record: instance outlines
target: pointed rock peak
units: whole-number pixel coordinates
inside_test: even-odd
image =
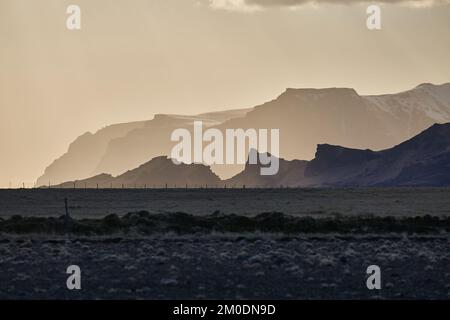
[[[259,160],[261,156],[267,157],[268,158],[273,156],[271,153],[267,152],[261,152],[261,153],[256,149],[250,149],[247,160],[246,165],[246,166],[251,165],[256,165],[254,164],[250,164],[250,159],[257,159],[258,166],[260,162]]]

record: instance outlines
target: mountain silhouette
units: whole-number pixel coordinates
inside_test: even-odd
[[[316,157],[305,167],[305,179],[302,185],[317,186],[450,186],[450,123],[446,124],[436,124],[415,137],[391,149],[375,152],[368,150],[356,150],[336,146],[324,145],[318,146]]]
[[[191,128],[194,121],[199,120],[203,121],[205,127],[219,124],[228,119],[241,116],[249,110],[243,109],[207,113],[194,116],[168,115],[156,115],[152,120],[120,124],[105,127],[94,134],[90,133],[85,133],[73,142],[66,153],[46,168],[45,172],[37,181],[37,185],[46,185],[50,182],[53,186],[69,180],[79,180],[103,173],[115,175],[120,175],[130,168],[134,168],[151,159],[163,155],[169,155],[171,148],[170,135],[172,131],[178,128]]]
[[[380,150],[392,147],[414,136],[435,123],[443,123],[450,122],[450,84],[438,85],[425,84],[405,92],[394,94],[375,96],[359,96],[354,89],[339,88],[319,89],[288,89],[276,99],[255,108],[242,118],[229,120],[219,126],[223,128],[280,128],[280,156],[286,159],[301,159],[310,160],[314,157],[317,144],[345,145],[350,148]]]
[[[264,176],[260,174],[261,164],[250,164],[248,160],[244,170],[230,179],[222,180],[212,172],[210,167],[200,164],[184,164],[176,165],[168,158],[164,156],[155,158],[144,164],[117,177],[105,174],[98,175],[88,179],[63,183],[58,186],[64,188],[76,186],[92,188],[97,187],[141,187],[145,185],[149,187],[197,187],[211,186],[276,188],[281,187],[340,187],[411,186],[450,186],[450,123],[434,125],[413,138],[402,143],[392,148],[380,151],[362,150],[324,144],[318,145],[316,154],[314,159],[310,161],[279,159],[279,170],[277,174],[272,176]]]
[[[214,174],[209,167],[201,164],[176,164],[170,159],[165,156],[161,156],[155,158],[136,168],[116,177],[106,174],[102,174],[83,180],[65,182],[55,187],[64,188],[141,188],[146,186],[150,188],[179,187],[200,187],[215,186],[221,183],[219,177]]]
[[[269,177],[259,176],[259,165],[247,165],[245,170],[230,180],[237,185],[276,187],[281,185],[293,187],[350,187],[399,186],[450,186],[450,123],[445,124],[436,124],[413,138],[390,149],[376,152],[371,150],[360,150],[325,144],[319,145],[314,159],[308,162],[303,161],[297,164],[280,159],[280,174]]]
[[[116,176],[153,158],[162,155],[169,155],[174,143],[170,141],[171,132],[178,128],[192,129],[193,120],[203,120],[205,127],[213,127],[223,131],[227,129],[269,129],[274,128],[280,130],[280,157],[287,160],[302,159],[309,160],[315,158],[316,146],[324,144],[345,146],[351,149],[370,149],[375,151],[390,148],[416,135],[433,124],[450,122],[450,84],[436,85],[425,83],[402,93],[371,96],[360,96],[355,90],[346,88],[310,89],[288,89],[277,98],[254,108],[211,113],[195,116],[157,115],[153,120],[129,124],[123,124],[105,128],[94,134],[85,134],[73,143],[66,154],[49,166],[42,177],[38,178],[38,185],[46,185],[50,181],[54,184],[69,180],[82,179],[103,173],[111,174]],[[212,170],[226,179],[243,170],[243,166],[213,165]]]
[[[106,151],[109,143],[113,140],[124,135],[133,130],[140,128],[145,125],[145,121],[137,122],[118,124],[105,127],[94,134],[88,132],[77,138],[69,147],[67,152],[47,167],[44,174],[37,181],[37,185],[47,185],[49,182],[53,184],[59,183],[63,181],[88,178],[94,174],[94,169],[98,164],[99,161]]]
[[[304,171],[309,161],[297,160],[288,161],[284,159],[279,158],[279,169],[277,175],[261,175],[260,167],[266,167],[260,164],[259,157],[260,159],[260,154],[255,150],[251,150],[250,153],[257,153],[258,164],[251,164],[247,160],[244,170],[233,177],[224,181],[227,186],[236,187],[246,186],[251,187],[260,187],[264,188],[282,186],[290,186],[297,185],[304,177]],[[265,153],[266,157],[273,156],[269,153]]]

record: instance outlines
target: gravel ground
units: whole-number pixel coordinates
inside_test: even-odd
[[[0,299],[243,299],[382,299],[386,298],[403,299],[450,299],[450,237],[445,234],[439,236],[367,235],[357,237],[332,235],[298,236],[292,237],[265,234],[229,235],[214,235],[192,236],[165,235],[137,239],[120,237],[67,239],[36,236],[0,236]],[[80,265],[82,272],[82,291],[70,291],[66,289],[66,268],[72,264]],[[381,266],[382,275],[382,291],[369,291],[366,287],[366,268],[373,264]]]

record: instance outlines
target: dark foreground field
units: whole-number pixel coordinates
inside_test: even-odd
[[[403,189],[271,190],[14,190],[0,191],[0,299],[236,299],[450,299],[450,189]],[[66,267],[74,264],[80,266],[82,273],[82,291],[69,291],[66,287]],[[382,290],[369,291],[366,286],[366,268],[371,265],[381,266]],[[68,198],[71,218],[64,218],[64,198]]]
[[[134,299],[326,299],[450,299],[450,243],[448,237],[367,236],[363,237],[313,236],[285,237],[269,235],[257,235],[242,237],[228,235],[176,237],[172,236],[141,239],[110,238],[106,239],[80,239],[68,241],[61,239],[3,239],[0,244],[0,299],[75,299],[86,298],[117,299],[121,298]],[[369,291],[365,286],[366,268],[372,264],[380,265],[382,272],[382,291]],[[66,267],[71,264],[78,264],[82,270],[82,291],[70,291],[66,289]]]

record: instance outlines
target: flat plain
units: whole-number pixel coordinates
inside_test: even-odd
[[[224,215],[234,214],[235,219],[242,221],[241,216],[258,218],[262,213],[279,212],[267,215],[275,224],[280,222],[280,214],[317,219],[326,218],[337,222],[337,226],[356,217],[375,217],[375,223],[380,220],[416,223],[441,224],[450,214],[450,189],[421,188],[394,188],[388,189],[177,189],[80,190],[62,189],[0,190],[0,222],[13,221],[13,225],[24,233],[0,233],[0,299],[282,299],[450,299],[450,238],[448,229],[433,228],[423,233],[386,230],[378,232],[366,232],[363,225],[358,232],[292,233],[254,231],[250,232],[199,232],[189,223],[189,232],[180,235],[172,230],[147,234],[119,232],[101,235],[33,233],[47,223],[55,225],[65,213],[64,199],[68,199],[70,215],[75,219],[87,219],[86,226],[92,225],[92,219],[100,219],[100,225],[110,226],[129,220],[153,229],[155,221],[163,221],[163,226],[177,216],[181,226],[196,220],[184,214],[193,215],[197,219],[216,219],[224,226]],[[82,269],[82,291],[69,291],[66,287],[66,268],[74,263]],[[372,264],[379,265],[382,271],[382,290],[376,291],[366,288],[366,268]],[[167,222],[148,214],[167,215]],[[41,217],[37,223],[32,217]]]
[[[442,216],[450,215],[450,188],[356,188],[352,189],[160,189],[49,189],[0,190],[0,218],[14,215],[56,217],[65,214],[64,199],[68,199],[70,215],[76,218],[97,218],[112,214],[123,215],[127,213],[144,210],[153,213],[182,212],[194,215],[207,215],[218,211],[224,214],[255,215],[266,212],[279,212],[290,215],[308,215],[317,217],[331,215],[361,215],[412,216],[421,215]]]

